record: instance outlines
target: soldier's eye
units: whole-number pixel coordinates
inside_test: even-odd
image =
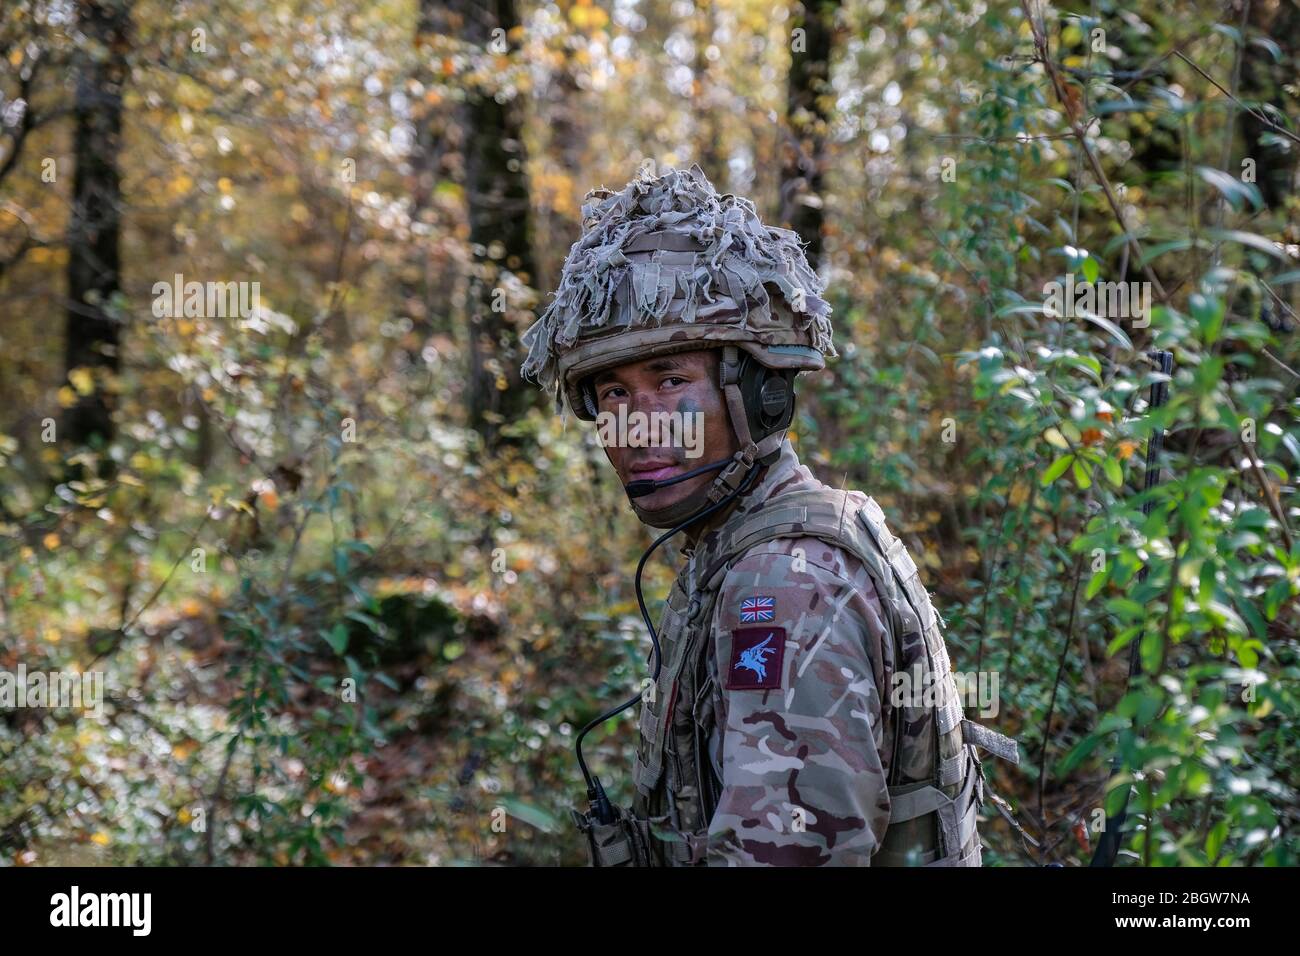
[[[678,376],[670,376],[664,379],[663,384],[682,383],[684,384],[686,380]]]
[[[600,400],[603,401],[612,398],[620,397],[620,393],[625,394],[625,393],[621,386],[611,386],[600,394]]]

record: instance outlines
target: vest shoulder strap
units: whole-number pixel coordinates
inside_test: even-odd
[[[813,537],[845,549],[863,562],[882,596],[892,602],[897,599],[895,574],[890,570],[885,553],[863,524],[862,515],[868,505],[883,516],[875,502],[867,497],[865,505],[848,492],[821,487],[793,491],[773,498],[760,510],[731,525],[724,525],[719,536],[707,552],[697,556],[697,565],[704,569],[697,579],[696,594],[708,597],[692,606],[696,616],[711,600],[730,566],[754,547],[778,539],[796,537]]]

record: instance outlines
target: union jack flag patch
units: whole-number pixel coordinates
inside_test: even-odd
[[[748,623],[769,622],[774,620],[775,612],[775,598],[768,596],[761,596],[742,599],[740,611],[740,623]]]

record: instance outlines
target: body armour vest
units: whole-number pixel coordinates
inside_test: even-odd
[[[1019,762],[1016,742],[965,718],[934,608],[903,543],[890,533],[877,502],[857,492],[841,492],[819,485],[776,495],[755,511],[733,514],[694,553],[691,576],[684,569],[673,586],[658,628],[663,660],[658,683],[642,697],[632,810],[619,808],[617,823],[585,828],[593,865],[690,866],[708,863],[709,826],[723,785],[708,746],[716,725],[708,697],[716,689],[706,663],[720,585],[729,568],[757,545],[783,538],[817,538],[862,561],[879,598],[896,666],[927,691],[893,700],[886,720],[893,724],[883,739],[891,742],[887,771],[889,813],[884,838],[870,858],[870,865],[979,866],[982,859],[976,816],[985,799],[985,782],[977,746],[1012,762]]]

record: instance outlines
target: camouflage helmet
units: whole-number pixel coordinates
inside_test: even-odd
[[[594,420],[597,412],[582,383],[605,369],[666,354],[719,346],[742,349],[767,368],[797,371],[822,369],[825,357],[835,355],[829,318],[831,307],[820,295],[824,287],[807,260],[795,231],[762,225],[752,201],[731,194],[719,195],[697,164],[686,170],[669,168],[658,178],[644,171],[617,193],[604,188],[589,191],[583,204],[583,235],[571,246],[554,299],[521,339],[528,352],[521,374],[556,392],[557,409],[565,398],[579,419]]]

